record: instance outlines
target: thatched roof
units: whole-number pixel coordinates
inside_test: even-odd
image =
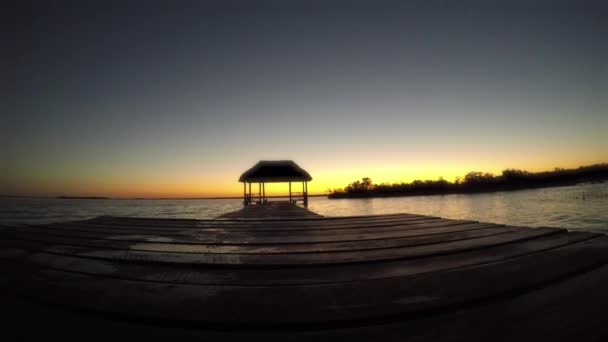
[[[241,175],[238,182],[279,182],[302,181],[310,181],[312,178],[309,173],[300,167],[294,162],[290,160],[279,160],[277,161],[259,161],[258,163]]]

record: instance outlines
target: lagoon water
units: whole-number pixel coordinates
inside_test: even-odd
[[[343,199],[331,200],[324,197],[314,197],[310,199],[309,209],[325,216],[367,215],[395,213],[409,213],[438,216],[446,218],[464,219],[513,225],[538,227],[542,226],[592,230],[608,232],[608,182],[591,184],[493,193],[358,199]],[[19,223],[42,223],[84,219],[102,215],[145,217],[196,218],[212,218],[227,212],[241,208],[241,201],[237,199],[152,200],[94,200],[72,199],[30,198],[0,198],[0,222],[4,224]]]

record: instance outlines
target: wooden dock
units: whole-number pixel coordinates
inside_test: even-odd
[[[239,219],[282,219],[301,218],[320,218],[322,216],[303,207],[293,204],[288,201],[273,201],[262,204],[247,206],[239,210],[227,213],[218,217],[218,218]]]
[[[550,228],[528,228],[407,214],[348,217],[321,217],[302,208],[279,204],[254,206],[218,219],[199,220],[102,217],[82,221],[0,228],[0,255],[3,322],[8,330],[14,323],[27,323],[31,330],[20,330],[20,336],[41,333],[92,337],[135,336],[140,338],[171,339],[187,337],[221,340],[321,340],[462,341],[566,340],[571,341],[594,341],[608,338],[608,320],[604,311],[608,304],[608,236]]]

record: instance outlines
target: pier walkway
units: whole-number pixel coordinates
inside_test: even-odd
[[[241,219],[273,219],[306,218],[320,218],[322,216],[303,207],[293,204],[288,201],[270,201],[265,203],[256,205],[249,205],[239,210],[227,213],[218,217],[218,218]]]
[[[602,340],[608,337],[605,310],[608,305],[608,236],[553,228],[530,228],[408,214],[344,217],[324,217],[288,204],[254,206],[208,220],[101,217],[82,221],[0,228],[0,296],[6,328],[25,321],[32,330],[20,330],[21,337],[36,333],[89,336],[135,336],[142,338],[204,337],[214,340],[291,340],[468,341],[559,340],[582,341]]]

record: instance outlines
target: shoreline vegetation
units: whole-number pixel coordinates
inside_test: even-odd
[[[463,177],[457,177],[454,182],[449,182],[441,177],[437,180],[415,180],[410,183],[403,182],[390,184],[388,183],[374,184],[370,178],[366,177],[351,183],[343,189],[333,189],[327,197],[331,199],[353,198],[390,197],[430,195],[462,194],[518,190],[549,187],[573,185],[586,182],[599,182],[608,180],[608,163],[602,163],[570,169],[555,168],[553,171],[533,172],[515,169],[509,169],[503,170],[501,175],[496,175],[476,171],[470,172]]]

